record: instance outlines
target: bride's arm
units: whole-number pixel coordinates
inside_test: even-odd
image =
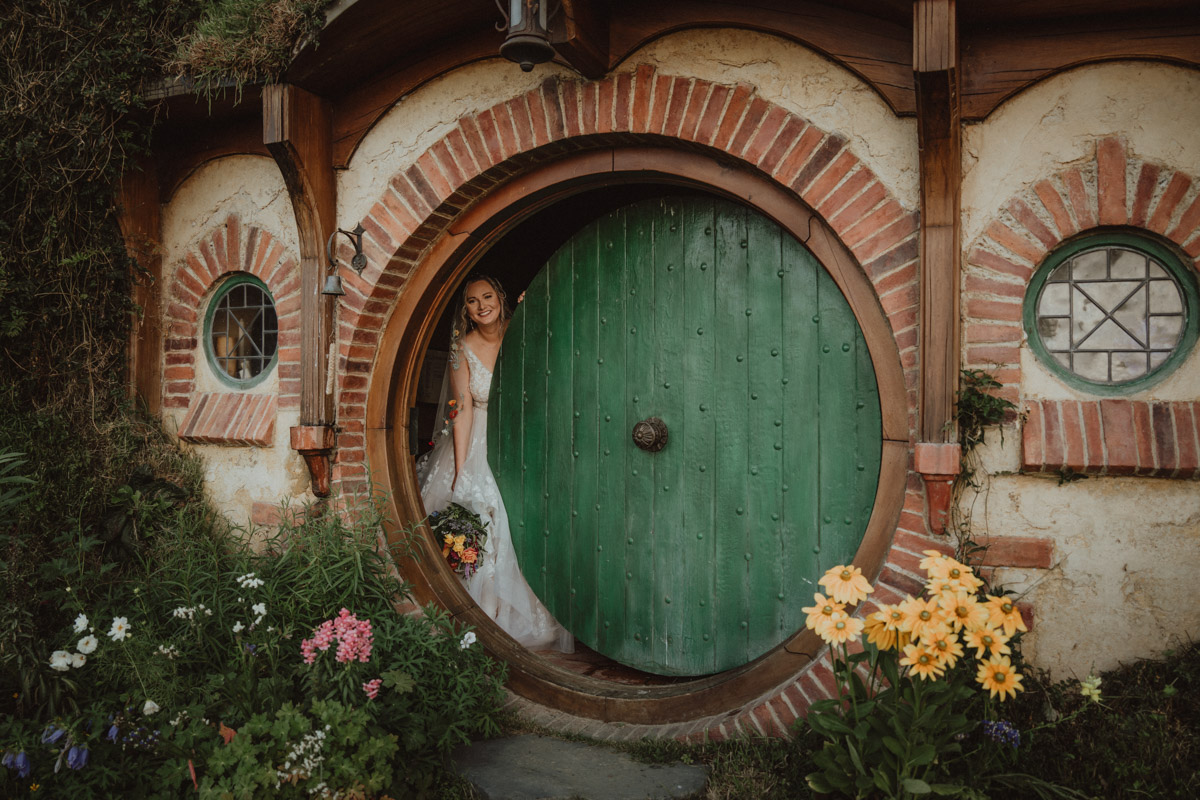
[[[453,491],[466,459],[473,423],[473,405],[470,393],[470,370],[467,357],[459,357],[457,365],[451,369],[451,394],[456,403],[455,407],[458,411],[453,427],[453,449],[455,461],[455,475],[451,487]]]

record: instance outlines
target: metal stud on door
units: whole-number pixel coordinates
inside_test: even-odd
[[[582,229],[552,257],[528,289],[506,336],[490,395],[496,411],[489,429],[489,456],[505,500],[523,572],[540,598],[580,641],[620,662],[659,674],[703,675],[741,666],[768,651],[801,628],[822,570],[853,557],[869,520],[880,470],[881,426],[876,380],[861,332],[841,292],[804,246],[767,218],[729,200],[690,197],[657,199],[620,208]]]

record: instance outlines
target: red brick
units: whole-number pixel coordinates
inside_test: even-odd
[[[669,108],[665,119],[663,133],[669,136],[678,137],[683,120],[690,93],[693,88],[693,80],[688,78],[675,77],[670,95]]]
[[[612,75],[597,83],[596,132],[601,133],[608,133],[613,131],[613,110],[615,86],[615,79]]]
[[[614,101],[614,129],[623,132],[630,130],[630,108],[632,101],[632,89],[633,77],[632,73],[625,72],[618,75],[616,81]]]
[[[1008,210],[1018,222],[1047,248],[1051,248],[1058,243],[1059,237],[1048,228],[1035,213],[1023,200],[1018,199],[1009,204]]]
[[[650,109],[650,117],[647,128],[650,133],[662,133],[670,100],[673,79],[669,76],[658,75],[655,80],[653,94]]]
[[[1080,406],[1086,443],[1086,454],[1084,462],[1089,471],[1102,469],[1106,462],[1103,431],[1098,402],[1080,402]]]
[[[597,131],[598,88],[595,83],[589,82],[579,86],[578,93],[581,116],[581,134],[593,134]]]
[[[1020,342],[1022,335],[1021,325],[970,323],[968,327],[968,340],[972,342],[991,343]]]
[[[1004,247],[1009,251],[1032,265],[1038,265],[1045,253],[1045,249],[1033,243],[1010,228],[1005,224],[997,221],[988,226],[986,234],[990,239]]]
[[[382,210],[393,219],[389,221],[373,210],[371,216],[377,217],[377,222],[386,229],[395,241],[405,241],[409,235],[419,227],[420,223],[393,185],[389,184],[382,196]]]
[[[764,121],[772,107],[760,97],[754,96],[751,101],[749,106],[729,144],[725,149],[731,154],[740,156],[743,152],[753,135]]]
[[[1106,399],[1100,401],[1100,410],[1105,442],[1107,446],[1107,471],[1111,474],[1134,474],[1138,465],[1138,450],[1135,437],[1133,414],[1129,401],[1118,399]]]
[[[557,78],[552,78],[543,82],[540,88],[540,92],[542,99],[542,105],[546,116],[549,139],[552,142],[562,140],[566,135],[565,119],[559,93],[560,83]]]
[[[497,164],[499,160],[499,145],[491,115],[485,112],[483,114],[467,117],[460,122],[460,127],[473,156],[481,168],[485,170]],[[483,122],[485,114],[487,118],[486,131]]]
[[[761,161],[768,151],[772,150],[785,125],[789,121],[789,116],[784,110],[777,106],[770,106],[761,126],[750,141],[745,150],[744,159],[750,163],[757,164]]]
[[[806,194],[811,204],[819,207],[821,203],[854,167],[859,164],[858,159],[848,150],[843,150],[833,162],[814,182]]]
[[[809,701],[795,681],[787,685],[782,692],[782,696],[796,712],[799,717],[806,716],[809,706]]]
[[[1048,569],[1053,565],[1054,545],[1052,540],[1040,537],[994,536],[986,541],[986,549],[979,563],[983,566],[1043,569]]]
[[[1067,189],[1071,207],[1080,230],[1086,230],[1096,226],[1096,219],[1094,210],[1084,184],[1082,173],[1076,168],[1065,173],[1063,179]]]
[[[890,272],[880,276],[872,282],[877,294],[881,296],[897,288],[916,281],[917,277],[917,272],[914,264]]]
[[[1178,475],[1185,478],[1192,476],[1200,466],[1200,444],[1197,440],[1197,431],[1196,420],[1193,419],[1192,404],[1184,402],[1171,404],[1174,420],[1174,426],[1176,433],[1176,439]]]
[[[790,149],[774,172],[774,176],[778,182],[784,185],[791,185],[824,137],[824,132],[816,126],[809,124],[797,140],[794,146]]]
[[[1031,603],[1022,601],[1017,603],[1017,608],[1020,613],[1028,631],[1034,631],[1034,609]]]
[[[1044,428],[1042,409],[1041,404],[1035,401],[1028,408],[1022,436],[1022,468],[1027,471],[1041,472],[1044,462],[1043,432]]]
[[[870,211],[889,197],[888,192],[883,185],[875,181],[861,194],[848,205],[830,218],[830,224],[840,236],[856,224],[862,216]],[[876,176],[870,174],[873,182]],[[831,207],[833,198],[829,198]],[[840,188],[835,196],[841,193]]]
[[[1065,459],[1064,464],[1074,469],[1082,469],[1086,460],[1086,451],[1078,401],[1060,401],[1060,409],[1062,425],[1062,435],[1065,451]]]
[[[1136,436],[1138,467],[1137,474],[1151,474],[1156,467],[1153,449],[1153,433],[1151,426],[1149,404],[1142,402],[1134,402],[1130,403],[1133,412],[1134,424]]]
[[[751,97],[752,89],[744,84],[737,84],[723,114],[717,131],[712,141],[712,145],[718,149],[727,150],[727,146],[739,124]]]
[[[426,180],[434,195],[436,202],[432,205],[436,205],[441,201],[453,194],[454,188],[434,156],[431,148],[421,155],[410,172],[416,172]]]
[[[969,294],[978,293],[994,295],[1019,299],[1023,299],[1026,286],[982,276],[968,272],[963,283],[964,290]]]
[[[968,260],[971,264],[1007,275],[1011,275],[1027,282],[1031,276],[1033,271],[1030,266],[1020,264],[1002,256],[980,248],[975,248],[971,253]]]
[[[1127,223],[1126,171],[1126,160],[1124,147],[1121,141],[1113,136],[1102,140],[1098,143],[1096,152],[1098,187],[1099,220],[1101,225],[1114,225]]]
[[[799,194],[809,203],[807,189],[821,172],[831,164],[837,155],[845,147],[846,139],[838,134],[830,134],[815,151],[790,185]]]
[[[179,303],[170,303],[166,310],[167,316],[173,319],[185,321],[191,323],[195,323],[199,320],[196,310]]]
[[[524,97],[524,103],[530,124],[530,133],[532,137],[533,147],[542,147],[551,141],[549,133],[545,108],[541,88],[527,91]]]
[[[760,727],[766,735],[779,738],[787,736],[788,730],[783,724],[776,720],[771,708],[766,704],[762,704],[753,709],[753,714]]]
[[[843,183],[819,202],[817,206],[818,211],[828,219],[845,206],[865,189],[875,181],[875,175],[866,167],[859,167]]]
[[[1021,320],[1022,314],[1022,304],[1018,302],[1006,302],[975,297],[970,297],[967,302],[967,318],[1016,322]]]
[[[655,78],[655,71],[652,65],[642,64],[637,67],[633,90],[633,102],[632,129],[638,132],[647,132],[650,119],[650,105]]]
[[[1191,185],[1191,179],[1179,172],[1174,172],[1148,223],[1149,228],[1159,233],[1165,233],[1172,217],[1182,199],[1187,192]]]
[[[1182,245],[1188,238],[1200,225],[1200,195],[1198,195],[1182,215],[1179,222],[1167,235],[1173,241]]]
[[[694,79],[691,92],[683,112],[677,136],[687,140],[695,140],[697,128],[712,86],[711,82],[700,79]]]
[[[1062,238],[1073,235],[1077,229],[1059,192],[1049,180],[1043,180],[1035,185],[1034,190],[1041,201],[1043,206],[1051,216]]]
[[[1133,209],[1129,223],[1138,227],[1145,227],[1149,211],[1149,207],[1155,193],[1160,166],[1147,162],[1142,164],[1136,186]]]
[[[712,88],[705,102],[704,108],[697,123],[694,136],[694,140],[701,143],[710,143],[723,119],[723,114],[726,102],[731,93],[731,89],[727,86],[716,84]]]
[[[1065,462],[1065,451],[1063,439],[1063,432],[1058,403],[1051,400],[1042,400],[1041,404],[1043,433],[1043,458],[1045,471],[1056,471],[1062,468]]]
[[[849,247],[853,248],[862,241],[880,232],[904,216],[904,208],[894,200],[889,201],[875,209],[846,230],[842,235],[843,242]]]
[[[240,219],[235,215],[230,215],[226,221],[226,246],[224,258],[224,262],[229,270],[240,270],[243,266],[241,255],[241,244],[242,246]]]
[[[509,100],[506,105],[508,113],[512,120],[516,138],[517,152],[526,152],[535,146],[535,135],[530,111],[526,101],[528,96],[523,95]]]
[[[1200,236],[1198,236],[1183,245],[1184,251],[1194,259],[1200,259]]]
[[[193,366],[178,365],[176,366],[168,366],[164,369],[163,376],[166,381],[182,380],[194,380],[195,376],[195,371]]]
[[[1156,465],[1158,472],[1169,476],[1174,473],[1178,465],[1176,450],[1176,440],[1171,403],[1154,403],[1151,407],[1151,420],[1156,458]]]

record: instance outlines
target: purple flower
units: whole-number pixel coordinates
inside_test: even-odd
[[[69,767],[75,770],[79,770],[87,765],[89,754],[88,748],[76,745],[70,748],[67,755],[67,763]]]
[[[41,737],[41,742],[44,744],[52,744],[57,742],[65,733],[64,729],[58,728],[53,725],[49,725],[44,731]]]
[[[106,739],[111,742],[116,743],[119,732],[118,726],[114,724],[110,726],[110,727],[106,735]]]
[[[11,751],[6,750],[0,760],[0,766],[2,766],[10,769],[14,768],[16,754]]]
[[[29,776],[30,772],[30,763],[27,755],[23,750],[14,758],[14,765],[18,772],[18,778],[24,778]]]
[[[1000,744],[1006,744],[1014,748],[1020,747],[1020,731],[1008,721],[989,721],[985,720],[981,724],[982,731],[987,737]]]

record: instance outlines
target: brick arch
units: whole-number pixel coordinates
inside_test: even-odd
[[[163,403],[166,408],[188,409],[194,396],[196,362],[202,331],[203,301],[223,278],[234,272],[249,272],[265,283],[275,300],[279,329],[277,368],[279,372],[278,405],[283,408],[298,408],[300,392],[300,354],[299,343],[300,279],[296,261],[286,253],[285,245],[269,232],[256,226],[244,227],[238,215],[230,215],[224,223],[214,228],[186,253],[182,265],[175,271],[166,288]]]
[[[633,144],[668,144],[734,159],[791,191],[823,218],[857,260],[874,289],[898,347],[907,393],[910,437],[914,428],[918,361],[917,218],[848,147],[846,137],[827,131],[757,95],[748,84],[722,85],[690,77],[659,74],[649,65],[594,81],[550,79],[537,88],[460,120],[454,129],[420,155],[412,166],[395,175],[362,221],[368,264],[361,276],[342,270],[347,293],[338,310],[339,438],[333,478],[346,491],[364,487],[367,471],[365,448],[367,391],[382,331],[407,282],[430,246],[475,199],[508,179],[568,152]],[[656,727],[653,735],[723,737],[739,734],[782,735],[812,702],[830,696],[834,686],[827,648],[824,654],[761,697],[717,717]],[[897,531],[876,586],[879,603],[895,602],[922,586],[917,565],[922,550],[946,545],[929,538],[925,519],[923,482],[910,475]],[[628,738],[650,735],[648,726],[611,726],[606,735]]]
[[[964,367],[989,370],[1003,386],[997,393],[1015,403],[1021,403],[1020,351],[1024,338],[1022,314],[1027,287],[1036,269],[1056,246],[1084,232],[1115,226],[1148,230],[1176,244],[1200,269],[1200,183],[1193,176],[1136,155],[1121,137],[1099,139],[1091,157],[1042,180],[1008,200],[967,252],[964,282]],[[1123,399],[1042,400],[1027,397],[1023,410],[1029,415],[1023,430],[1023,468],[1027,471],[1057,471],[1065,467],[1077,472],[1101,474],[1134,474],[1180,477],[1200,477],[1196,433],[1200,428],[1200,403],[1156,403]]]

